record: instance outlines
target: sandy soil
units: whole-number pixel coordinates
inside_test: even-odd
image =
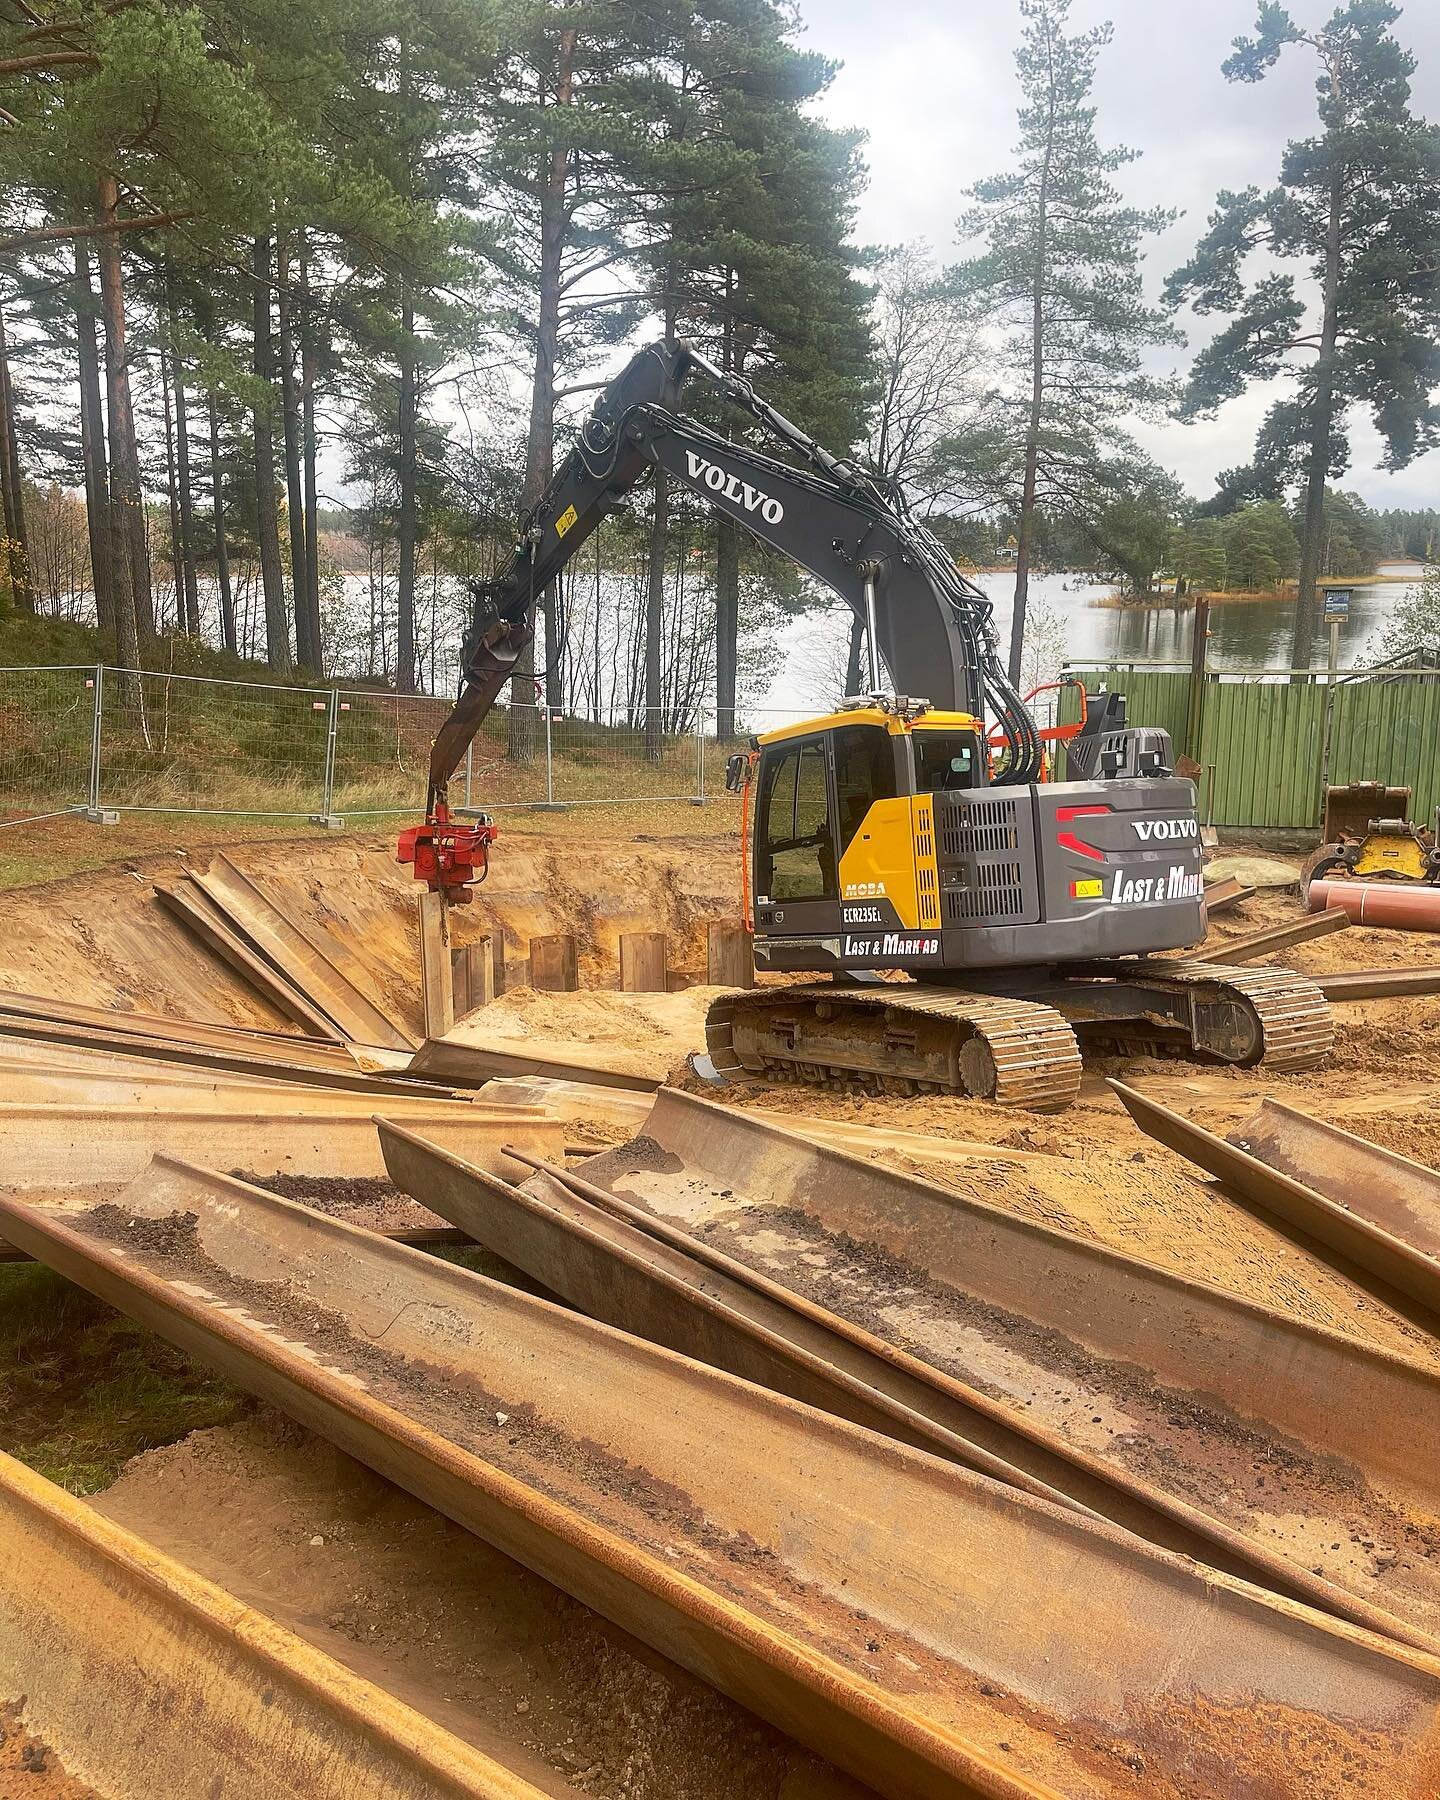
[[[69,1776],[53,1750],[41,1740],[28,1733],[20,1723],[20,1708],[14,1704],[0,1705],[0,1800],[105,1800],[95,1789]]]
[[[698,984],[676,993],[628,994],[596,989],[567,994],[515,988],[460,1023],[447,1036],[447,1042],[499,1049],[534,1048],[558,1059],[597,1063],[620,1072],[663,1079],[679,1057],[704,1044],[704,1020],[711,1001],[722,990]]]
[[[452,941],[461,946],[489,933],[502,938],[513,981],[519,982],[531,937],[566,930],[579,937],[582,987],[618,987],[619,935],[633,929],[666,929],[673,968],[703,974],[707,922],[738,914],[738,865],[735,836],[617,840],[600,834],[560,838],[506,831],[489,878],[468,906],[450,910]],[[209,865],[213,851],[167,853],[103,872],[0,894],[0,988],[168,1015],[293,1030],[158,906],[152,885]],[[414,1029],[419,1030],[417,887],[388,836],[234,844],[225,852],[299,921],[346,944],[369,970],[377,998]],[[575,832],[586,835],[594,825],[577,822]]]
[[[202,1433],[134,1460],[97,1503],[104,1513],[143,1535],[556,1795],[581,1793],[627,1800],[866,1800],[864,1790],[512,1561],[290,1423],[264,1411],[240,1425]]]

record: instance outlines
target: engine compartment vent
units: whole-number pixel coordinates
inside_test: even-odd
[[[1033,797],[1028,790],[1017,790],[934,795],[935,834],[937,843],[944,925],[988,926],[1034,923],[1040,918],[1040,884],[1037,871]]]
[[[1017,850],[1019,846],[1018,803],[1009,799],[989,799],[947,808],[943,814],[940,835],[941,852],[946,858],[962,859],[972,855]]]
[[[1022,865],[1016,861],[981,864],[974,871],[975,885],[961,888],[951,887],[945,890],[945,911],[947,923],[1004,922],[1020,919],[1026,909]]]

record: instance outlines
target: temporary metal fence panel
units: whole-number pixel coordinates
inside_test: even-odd
[[[95,701],[93,668],[84,666],[0,668],[0,827],[57,815],[86,803],[89,791]]]
[[[98,805],[119,811],[208,812],[304,818],[321,810],[330,706],[330,691],[108,668],[99,671],[99,732]]]
[[[419,813],[423,808],[432,742],[453,704],[448,698],[236,681],[99,666],[0,668],[0,824],[74,811],[207,813],[309,819],[339,826],[345,819]],[[679,716],[672,710],[619,709],[600,719],[573,716],[537,702],[527,678],[522,703],[500,703],[489,713],[449,787],[453,803],[470,808],[588,807],[619,803],[698,802],[724,798],[726,764],[749,740],[753,721],[742,716],[722,738],[714,711]],[[764,714],[767,727],[805,714]]]
[[[334,702],[336,712],[333,763],[325,813],[338,818],[423,811],[432,741],[454,702],[436,697],[353,690],[336,690]]]
[[[599,721],[551,713],[547,736],[553,773],[553,801],[566,804],[592,804],[634,800],[683,800],[701,797],[705,775],[703,750],[704,724],[676,719],[669,710],[636,708]]]

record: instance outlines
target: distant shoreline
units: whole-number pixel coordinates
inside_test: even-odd
[[[1139,611],[1166,611],[1192,609],[1198,596],[1191,594],[1177,596],[1172,593],[1158,593],[1146,596],[1123,595],[1117,591],[1089,599],[1088,607],[1103,610]],[[1293,602],[1298,596],[1298,583],[1289,580],[1278,587],[1265,590],[1229,590],[1211,591],[1204,596],[1211,605],[1243,605],[1249,603]],[[1417,573],[1401,575],[1379,573],[1345,578],[1324,578],[1318,584],[1319,589],[1393,586],[1407,588],[1423,578],[1423,567],[1417,566]]]

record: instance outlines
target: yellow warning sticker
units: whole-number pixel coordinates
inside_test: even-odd
[[[563,538],[577,521],[578,515],[575,507],[572,503],[556,520],[555,527],[557,534]]]
[[[1102,898],[1104,893],[1104,885],[1102,880],[1096,879],[1085,879],[1072,882],[1071,887],[1072,898]]]

